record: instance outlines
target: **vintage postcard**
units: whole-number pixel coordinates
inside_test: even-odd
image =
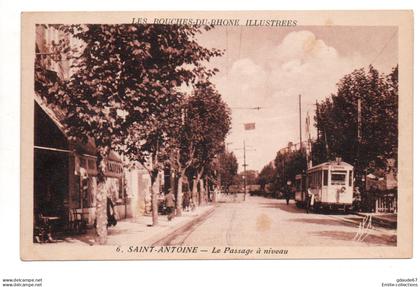
[[[259,259],[322,258],[411,258],[412,252],[413,15],[411,11],[348,11],[140,12],[24,12],[22,16],[21,237],[21,260]]]

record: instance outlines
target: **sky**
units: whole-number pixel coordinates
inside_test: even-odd
[[[232,110],[232,129],[226,140],[228,149],[234,152],[242,169],[243,161],[243,146],[245,141],[247,169],[260,170],[275,157],[278,150],[287,146],[288,142],[299,143],[299,94],[301,95],[302,109],[302,136],[304,141],[309,136],[305,131],[305,117],[310,116],[310,131],[312,138],[316,135],[313,118],[316,101],[321,101],[337,91],[337,82],[345,75],[356,69],[367,67],[371,64],[382,73],[388,74],[398,64],[398,28],[389,26],[380,27],[364,26],[302,26],[293,28],[263,27],[217,27],[196,37],[204,47],[224,49],[224,55],[212,60],[210,65],[219,69],[213,81],[225,101]],[[244,123],[256,123],[256,129],[244,131]],[[248,108],[261,107],[260,111]]]

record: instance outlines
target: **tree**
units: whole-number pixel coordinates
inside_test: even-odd
[[[247,171],[243,171],[236,175],[233,180],[233,184],[241,188],[238,190],[243,190],[243,189],[245,186],[245,179],[246,181],[246,186],[248,186],[258,184],[258,172],[254,170],[245,170]]]
[[[382,169],[386,166],[388,158],[397,158],[398,129],[398,67],[394,68],[390,75],[386,76],[380,73],[370,65],[368,70],[358,69],[345,76],[339,81],[337,93],[332,95],[320,104],[317,108],[315,119],[320,136],[317,145],[324,145],[326,152],[326,157],[331,160],[337,157],[342,157],[344,161],[354,164],[359,174],[369,166],[375,166]],[[361,104],[361,121],[358,125],[358,100]],[[317,148],[318,156],[322,158],[321,152],[323,148]]]
[[[89,138],[94,139],[97,148],[98,168],[97,224],[98,242],[102,245],[106,240],[106,203],[106,195],[104,171],[105,161],[111,149],[116,149],[132,160],[138,160],[149,172],[152,183],[152,202],[153,224],[157,224],[157,191],[154,184],[163,161],[168,157],[169,139],[180,121],[180,103],[184,93],[179,92],[181,85],[193,83],[197,77],[210,76],[216,72],[203,67],[202,63],[221,53],[217,50],[210,50],[200,46],[194,39],[194,35],[210,28],[206,27],[166,25],[88,25],[55,26],[68,35],[84,43],[81,53],[73,62],[75,72],[67,82],[54,80],[46,85],[40,77],[35,79],[36,86],[47,87],[47,93],[38,89],[51,105],[55,105],[65,113],[64,123],[69,136],[85,141]]]
[[[238,162],[236,157],[233,152],[229,152],[225,151],[219,155],[220,171],[220,178],[221,182],[222,190],[226,192],[230,189],[229,188],[233,183],[235,175],[237,175],[238,169]]]
[[[261,191],[265,191],[265,189],[266,185],[275,183],[276,177],[276,170],[273,164],[271,162],[263,167],[258,176],[257,181],[260,186]]]
[[[200,193],[199,203],[203,202],[204,198],[204,189],[201,180],[205,170],[212,162],[215,158],[217,154],[221,153],[224,149],[224,143],[226,136],[230,130],[231,124],[230,110],[214,86],[208,80],[200,81],[194,85],[193,94],[189,99],[185,114],[188,119],[187,123],[187,128],[193,135],[192,147],[194,150],[191,167],[194,171],[193,184],[192,192],[194,204],[197,204],[198,199],[197,195],[199,189]]]
[[[282,153],[278,152],[274,162],[277,177],[276,186],[277,189],[282,190],[286,186],[288,181],[294,182],[296,174],[301,174],[307,169],[307,165],[306,156],[304,149],[300,150],[294,151],[287,153]]]

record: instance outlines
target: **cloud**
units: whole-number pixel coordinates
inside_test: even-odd
[[[244,101],[249,105],[257,104],[260,101],[256,95],[261,94],[261,89],[266,81],[268,74],[262,66],[255,63],[250,58],[244,58],[234,62],[228,74],[228,77],[225,84],[228,88],[227,94],[231,95],[227,99],[228,103],[234,107],[237,106],[243,106]]]
[[[226,93],[228,102],[235,105],[244,102],[256,104],[262,103],[279,104],[279,94],[285,97],[301,94],[305,103],[314,103],[316,99],[323,99],[335,90],[337,81],[345,74],[360,66],[361,60],[356,56],[351,58],[340,56],[335,48],[327,45],[323,40],[317,38],[311,31],[299,31],[287,34],[279,44],[270,50],[264,49],[264,60],[257,63],[251,58],[238,59],[230,67],[226,81],[223,85],[228,89]]]
[[[311,32],[307,31],[299,31],[297,32],[292,32],[286,35],[281,44],[276,48],[275,52],[277,59],[285,62],[297,59],[301,61],[309,61],[313,60],[320,59],[324,60],[329,58],[333,59],[337,57],[337,51],[332,47],[326,45],[323,40],[317,39],[315,35]]]
[[[298,95],[302,94],[302,123],[308,110],[312,117],[316,100],[322,100],[336,91],[336,84],[344,75],[361,66],[364,61],[359,55],[343,56],[333,47],[327,44],[310,31],[297,31],[288,34],[270,49],[262,48],[265,57],[258,57],[258,63],[256,58],[248,57],[236,60],[230,67],[227,78],[221,80],[219,87],[222,94],[231,107],[251,107],[260,106],[266,108],[259,112],[247,110],[233,110],[233,130],[228,141],[241,142],[244,137],[248,137],[248,141],[260,150],[252,165],[256,168],[261,168],[265,163],[274,158],[276,151],[286,145],[288,141],[298,141],[299,137],[298,120]],[[248,121],[256,121],[257,129],[250,134],[243,131],[242,124]],[[311,132],[314,134],[314,127]]]
[[[270,84],[274,90],[284,90],[295,93],[301,93],[306,102],[311,102],[318,98],[324,98],[334,91],[336,82],[345,74],[352,71],[357,65],[354,60],[340,56],[335,48],[327,45],[323,40],[317,38],[312,32],[306,31],[290,32],[275,49],[270,62]]]

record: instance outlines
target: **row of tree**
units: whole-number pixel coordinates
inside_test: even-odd
[[[361,179],[363,174],[377,170],[389,170],[388,162],[389,158],[397,161],[398,153],[398,67],[393,68],[391,73],[387,75],[379,73],[372,65],[366,69],[358,69],[343,77],[337,84],[337,92],[316,105],[315,124],[317,131],[317,138],[311,141],[311,153],[308,154],[305,148],[287,153],[278,152],[273,163],[266,165],[259,174],[258,182],[263,190],[268,183],[272,192],[283,190],[288,181],[294,181],[295,175],[305,171],[309,162],[315,165],[340,157],[345,161],[355,166],[357,184],[362,187]],[[396,173],[398,169],[394,168],[392,172]]]
[[[202,177],[214,174],[211,170],[216,156],[223,151],[225,137],[230,129],[231,122],[230,111],[210,79],[218,70],[206,67],[211,58],[222,55],[222,51],[215,49],[208,49],[198,44],[194,36],[212,28],[206,27],[163,25],[57,25],[52,28],[59,30],[65,37],[58,43],[54,43],[52,49],[72,64],[73,73],[69,79],[62,79],[57,76],[37,58],[35,62],[35,90],[48,104],[63,112],[66,131],[70,139],[86,141],[93,138],[97,149],[98,182],[97,201],[97,223],[98,243],[104,244],[107,236],[106,221],[106,211],[105,162],[112,149],[132,160],[140,163],[148,170],[151,180],[152,210],[153,225],[157,225],[158,215],[158,188],[156,181],[158,174],[168,164],[178,175],[177,210],[181,212],[182,194],[182,184],[187,170],[193,174],[192,199],[197,202],[197,191],[205,188],[199,185]],[[68,38],[75,39],[83,43],[79,51],[70,50]]]
[[[224,192],[228,192],[230,186],[235,184],[237,183],[238,163],[237,159],[233,152],[225,151],[226,152],[222,153],[219,159],[220,163],[220,178],[222,190]]]
[[[263,167],[258,176],[257,182],[260,186],[262,191],[265,191],[273,194],[285,191],[286,186],[288,182],[294,182],[296,174],[301,174],[306,171],[307,167],[307,161],[305,151],[304,149],[285,153],[278,152],[273,162],[268,164]]]

